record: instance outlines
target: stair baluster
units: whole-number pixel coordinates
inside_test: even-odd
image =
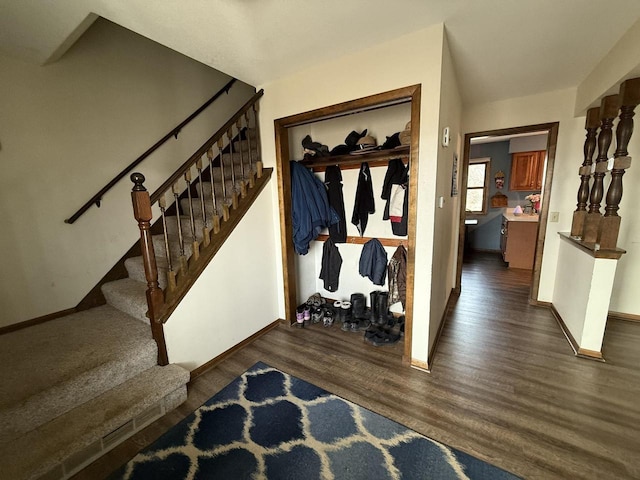
[[[201,211],[203,222],[203,226],[202,230],[203,234],[203,243],[205,247],[209,245],[210,241],[210,233],[212,229],[210,230],[206,211],[203,182],[202,181],[202,167],[203,169],[202,157],[199,157],[195,163],[198,174],[199,195],[200,201]]]
[[[629,157],[627,148],[633,132],[634,124],[633,120],[635,107],[640,103],[640,77],[622,82],[619,95],[621,103],[619,121],[616,130],[617,147],[614,156],[613,167],[611,171],[611,181],[607,192],[605,213],[600,226],[599,242],[602,249],[616,249],[621,219],[618,214],[619,206],[623,193],[622,178],[625,172],[631,165],[631,157]]]
[[[174,291],[176,288],[176,274],[173,269],[168,235],[166,215],[166,199],[164,193],[158,201],[160,207],[163,229],[164,243],[168,269],[167,274],[167,284],[169,291]]]
[[[238,140],[240,144],[239,152],[240,158],[241,187],[242,191],[241,194],[243,199],[246,197],[246,186],[248,183],[248,179],[245,173],[244,156],[242,145],[242,135],[241,122],[240,118],[236,121],[236,125],[238,132]]]
[[[594,244],[598,241],[598,237],[602,215],[600,211],[601,203],[604,192],[604,178],[607,172],[608,158],[608,152],[612,139],[612,128],[614,119],[617,117],[620,104],[618,95],[610,95],[602,99],[600,110],[601,127],[598,137],[598,154],[595,165],[594,180],[591,189],[589,210],[585,220],[584,231],[582,237],[584,242]]]
[[[188,269],[187,258],[185,254],[184,241],[182,229],[179,200],[180,191],[178,186],[175,182],[171,187],[174,197],[176,208],[176,217],[177,229],[179,244],[179,251],[180,271],[182,275],[186,274]]]
[[[253,113],[254,126],[256,134],[256,145],[257,157],[256,166],[257,178],[261,178],[263,173],[263,165],[261,152],[260,135],[258,119],[258,108],[257,103],[254,103],[251,109]]]
[[[584,160],[579,170],[581,181],[577,196],[577,207],[573,214],[573,218],[571,232],[571,236],[581,236],[583,232],[585,220],[587,213],[587,204],[589,197],[591,174],[591,167],[593,163],[593,156],[595,152],[596,144],[597,131],[600,124],[599,115],[599,106],[588,110],[585,122],[585,128],[587,132],[583,150],[584,152]]]
[[[190,168],[185,171],[184,176],[185,181],[186,185],[186,189],[188,198],[189,212],[190,227],[192,239],[192,253],[194,260],[198,261],[199,255],[199,243],[197,239],[196,232],[195,220],[193,208],[193,201],[191,189],[191,183],[192,179],[191,172]]]
[[[250,134],[249,121],[247,113],[243,115],[245,126],[245,134],[247,145],[247,156],[249,168],[249,177],[248,179],[250,188],[253,188],[255,181],[255,175],[252,155],[251,148]]]
[[[149,193],[144,186],[145,177],[140,173],[133,173],[130,178],[134,184],[131,194],[135,220],[137,220],[140,231],[140,241],[147,284],[146,296],[148,308],[147,315],[150,321],[153,337],[158,346],[158,365],[168,365],[168,359],[163,329],[163,323],[159,320],[162,307],[164,303],[164,292],[159,288],[157,264],[150,230],[152,217],[152,211]]]
[[[212,219],[213,227],[213,232],[217,234],[220,229],[220,212],[218,206],[217,194],[215,187],[214,169],[213,160],[213,150],[211,146],[207,151],[207,156],[209,164],[210,177],[210,181],[212,194],[212,199],[213,215]],[[224,221],[228,220],[228,209],[225,217],[225,206],[223,201],[221,205],[222,210],[222,214]],[[224,193],[223,196],[224,199]]]

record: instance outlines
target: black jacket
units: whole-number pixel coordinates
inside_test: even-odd
[[[321,270],[319,278],[324,281],[324,289],[328,291],[333,292],[338,289],[340,272],[342,263],[342,259],[337,247],[330,237],[324,244],[323,249],[323,254],[321,266]]]
[[[325,185],[327,189],[327,193],[329,204],[335,211],[340,218],[339,222],[329,227],[329,234],[334,243],[346,243],[347,231],[345,210],[343,192],[342,176],[339,166],[335,165],[326,167],[325,176]]]
[[[359,174],[353,213],[351,223],[357,226],[360,236],[363,236],[368,222],[368,215],[375,213],[375,207],[373,193],[373,189],[370,170],[367,162],[362,162]]]
[[[381,198],[387,201],[384,209],[383,220],[389,220],[389,206],[393,185],[406,185],[407,187],[404,191],[403,213],[401,222],[391,222],[392,230],[393,234],[397,236],[407,236],[408,206],[408,173],[409,167],[404,165],[401,159],[390,159],[383,186]]]

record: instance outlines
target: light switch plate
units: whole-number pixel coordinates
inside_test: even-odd
[[[559,212],[550,212],[550,222],[558,222],[559,220]]]

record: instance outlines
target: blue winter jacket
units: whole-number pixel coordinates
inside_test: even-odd
[[[334,209],[330,207],[325,186],[313,173],[304,166],[295,161],[290,161],[291,181],[292,218],[293,230],[293,240],[295,251],[299,254],[304,255],[308,253],[309,243],[318,236],[321,230],[339,222],[340,218]]]

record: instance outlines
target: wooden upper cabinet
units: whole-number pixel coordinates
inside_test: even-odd
[[[521,191],[533,191],[542,189],[542,181],[546,156],[546,151],[542,151],[520,152],[512,154],[512,164],[510,178],[510,190]]]

